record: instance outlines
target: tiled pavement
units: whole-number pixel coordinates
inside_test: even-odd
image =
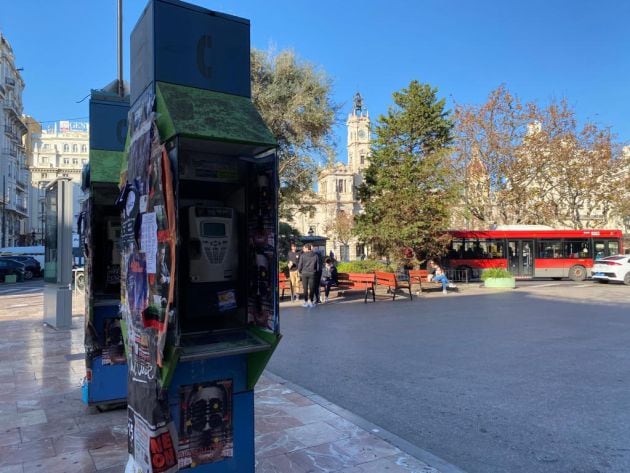
[[[0,296],[0,473],[28,473],[35,472],[58,473],[122,473],[127,459],[127,430],[126,411],[122,409],[100,412],[82,404],[80,384],[85,373],[84,360],[78,354],[83,353],[83,298],[75,297],[73,329],[58,331],[42,324],[42,293]],[[400,439],[374,432],[372,426],[318,397],[269,374],[265,374],[257,386],[255,395],[256,435],[256,471],[260,473],[292,472],[397,473],[445,473],[458,470],[445,467],[436,459],[439,470],[409,455],[392,444],[401,445]]]

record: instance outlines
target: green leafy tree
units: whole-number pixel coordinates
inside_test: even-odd
[[[332,101],[332,82],[326,74],[308,62],[300,61],[293,51],[285,50],[276,54],[269,52],[251,49],[251,72],[252,100],[276,138],[278,142],[280,189],[280,217],[292,221],[292,213],[299,211],[305,212],[309,210],[309,202],[314,202],[313,180],[317,173],[318,161],[330,160],[332,156],[332,127],[339,107]]]
[[[294,228],[289,224],[285,222],[279,222],[279,237],[278,241],[279,249],[278,247],[280,258],[282,259],[286,259],[292,242],[297,242],[300,240],[301,234],[298,229]]]
[[[380,116],[376,125],[370,165],[366,171],[364,182],[359,189],[359,196],[365,211],[356,218],[355,233],[378,253],[398,259],[404,248],[412,248],[418,260],[427,255],[441,254],[447,240],[443,233],[449,226],[450,209],[457,193],[454,185],[449,146],[453,124],[445,107],[445,100],[437,98],[437,89],[413,80],[407,88],[393,94],[394,105],[390,107],[386,116]]]

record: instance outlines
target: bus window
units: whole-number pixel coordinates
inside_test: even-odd
[[[487,245],[486,240],[465,240],[464,245],[464,258],[469,259],[483,258],[487,257]]]
[[[448,254],[449,258],[453,258],[454,259],[463,257],[463,251],[464,243],[462,239],[459,239],[455,238],[451,240],[451,247]]]
[[[595,239],[594,242],[594,248],[595,246],[594,255],[595,259],[599,259],[608,256],[619,254],[620,249],[618,240],[611,240]]]
[[[488,240],[488,257],[497,258],[506,258],[505,244],[505,240]]]
[[[579,240],[564,240],[564,246],[563,257],[568,258],[586,258],[590,256],[589,245],[588,240],[581,239]]]
[[[545,259],[562,258],[563,254],[563,249],[561,240],[553,240],[541,239],[538,243],[538,249],[537,247],[536,257]]]

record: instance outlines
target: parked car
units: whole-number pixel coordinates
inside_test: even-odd
[[[0,258],[0,277],[4,281],[6,276],[11,275],[15,275],[17,281],[25,281],[25,274],[26,270],[24,265],[22,263],[9,259]]]
[[[610,281],[615,281],[622,282],[627,285],[630,285],[630,255],[615,255],[596,260],[592,269],[592,279],[602,283],[607,283]]]
[[[25,267],[25,279],[28,280],[32,279],[34,277],[40,277],[42,274],[41,266],[39,262],[35,258],[31,256],[19,255],[13,255],[9,256],[4,256],[0,257],[0,259],[8,259],[22,263]]]

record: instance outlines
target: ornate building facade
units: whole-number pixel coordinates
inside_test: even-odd
[[[35,239],[39,242],[43,240],[44,220],[44,189],[47,184],[59,177],[70,177],[73,182],[73,201],[74,231],[76,231],[76,223],[84,195],[81,189],[81,179],[83,166],[89,161],[89,126],[87,122],[59,121],[43,129],[39,135],[33,135],[32,142],[32,154],[29,164],[31,175],[31,186],[32,190],[30,199],[31,217],[29,221],[30,232],[35,234]]]
[[[2,210],[0,228],[0,246],[12,246],[21,244],[26,232],[26,223],[28,216],[28,187],[29,181],[23,137],[28,131],[23,117],[22,94],[25,84],[20,73],[21,69],[16,67],[13,51],[7,39],[0,33],[0,172],[2,176],[0,205]]]
[[[351,233],[354,217],[363,211],[357,197],[357,188],[363,181],[363,172],[369,166],[370,148],[370,122],[368,110],[364,109],[361,95],[357,93],[354,98],[353,108],[346,121],[347,131],[347,152],[346,163],[336,162],[320,169],[318,176],[316,194],[318,199],[313,205],[315,210],[309,214],[298,213],[291,224],[304,235],[319,235],[327,238],[326,253],[333,251],[337,260],[344,261],[358,259],[365,254],[365,247]]]

